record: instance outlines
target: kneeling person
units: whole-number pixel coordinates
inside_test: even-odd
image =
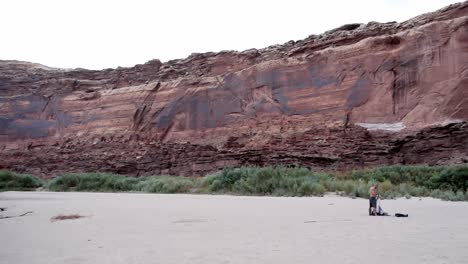
[[[371,186],[369,190],[370,197],[369,200],[369,215],[375,215],[373,216],[382,215],[386,215],[380,206],[378,199],[378,184],[374,184],[376,185]]]

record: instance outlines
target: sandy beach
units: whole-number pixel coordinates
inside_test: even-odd
[[[21,217],[0,219],[0,264],[42,263],[46,264],[63,263],[205,263],[393,263],[466,263],[468,256],[468,202],[446,202],[429,198],[383,200],[383,208],[390,213],[402,212],[411,214],[408,218],[384,217],[368,217],[367,212],[368,200],[337,197],[255,197],[188,195],[133,194],[22,192],[0,192],[0,208],[7,208],[0,215],[5,216],[16,216],[32,211]],[[78,214],[86,217],[74,220],[50,221],[53,216]]]

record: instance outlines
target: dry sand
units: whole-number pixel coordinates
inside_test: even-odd
[[[304,198],[244,197],[194,195],[118,194],[88,193],[6,192],[0,194],[0,207],[8,207],[1,215],[19,215],[29,211],[34,212],[21,217],[0,220],[0,263],[10,264],[33,263],[91,263],[95,264],[140,263],[243,263],[411,263],[468,263],[468,202],[445,202],[433,199],[403,199],[382,201],[384,209],[390,213],[409,212],[410,218],[382,217],[368,217],[367,212],[368,201],[364,199],[353,199],[337,197]],[[50,221],[55,215],[82,215],[87,217],[72,220]]]

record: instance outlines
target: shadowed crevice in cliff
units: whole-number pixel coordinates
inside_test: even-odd
[[[136,110],[133,116],[133,128],[136,132],[137,131],[141,130],[143,125],[149,122],[149,118],[147,116],[148,114],[151,110],[153,104],[156,99],[157,93],[160,87],[161,87],[161,83],[159,82],[150,90],[149,90],[146,96],[141,104]]]
[[[349,90],[349,94],[346,101],[346,108],[345,113],[344,128],[347,128],[352,121],[353,123],[352,116],[352,112],[354,108],[359,107],[367,103],[370,97],[372,87],[370,86],[372,85],[367,76],[367,72],[362,72],[359,76],[355,82]]]
[[[395,115],[399,114],[399,107],[405,107],[407,100],[407,94],[412,88],[416,86],[418,79],[418,59],[412,59],[397,66],[391,69],[392,74],[393,72],[394,79],[392,83],[392,90],[393,110],[393,114]]]
[[[46,114],[47,107],[48,107],[50,103],[53,98],[53,96],[48,96],[50,97],[46,97],[46,101],[47,100],[45,105],[44,106],[41,111],[41,113],[43,116],[45,112]],[[47,118],[47,116],[43,117],[46,118]]]
[[[392,74],[393,80],[391,85],[392,97],[392,111],[393,115],[396,115],[397,101],[396,90],[397,90],[396,86],[397,87],[396,83],[397,77],[397,73],[393,67],[390,71]]]

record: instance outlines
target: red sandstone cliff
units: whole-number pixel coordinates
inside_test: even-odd
[[[225,166],[282,164],[324,168],[348,168],[400,163],[417,164],[468,163],[468,1],[400,23],[386,23],[350,24],[317,36],[257,50],[194,54],[186,58],[165,63],[155,60],[130,68],[109,69],[100,71],[56,69],[26,62],[0,61],[0,168],[51,176],[66,171],[109,171],[136,175],[161,173],[195,175],[219,169]],[[393,132],[370,131],[365,128],[393,130]]]

